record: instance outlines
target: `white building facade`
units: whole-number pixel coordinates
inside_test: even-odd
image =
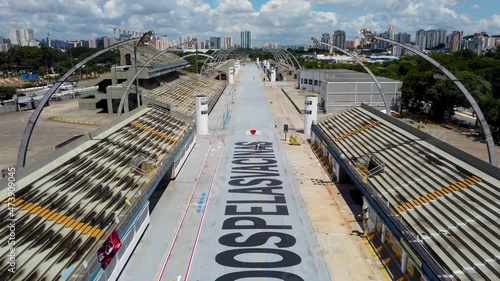
[[[325,70],[301,69],[298,76],[298,83],[299,89],[317,93],[320,93],[320,107],[327,113],[337,113],[354,106],[359,106],[363,103],[367,104],[380,110],[384,110],[385,106],[379,90],[375,83],[368,74],[342,69]],[[391,110],[399,112],[401,104],[401,92],[402,82],[382,77],[377,77],[385,93],[386,98],[389,103]]]

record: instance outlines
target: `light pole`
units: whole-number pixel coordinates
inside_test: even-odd
[[[195,41],[195,69],[197,75],[198,73],[198,69],[197,58],[198,54],[197,56],[198,50],[198,43],[199,42]]]
[[[148,42],[153,34],[153,31],[149,31],[145,33],[144,33],[142,37],[134,44],[134,52],[135,70],[136,74],[138,70],[137,57],[137,49],[139,45],[144,45],[144,43]],[[139,80],[138,76],[136,76],[135,82],[136,90],[137,100],[138,108],[140,105],[140,97]]]
[[[361,29],[360,31],[365,37],[369,43],[377,43],[379,40],[382,41],[388,42],[394,45],[399,46],[412,52],[418,55],[426,60],[443,72],[450,80],[454,82],[465,96],[473,108],[480,123],[486,139],[489,158],[489,163],[497,168],[498,164],[495,146],[491,133],[489,126],[482,112],[477,103],[469,92],[461,82],[448,70],[443,66],[433,59],[417,49],[402,43],[389,39],[376,36],[371,32],[366,29]]]
[[[388,102],[387,101],[385,93],[380,83],[376,77],[370,70],[369,68],[364,65],[358,57],[336,46],[327,43],[321,42],[319,42],[316,38],[312,37],[311,38],[315,46],[319,46],[321,44],[328,46],[353,58],[354,60],[364,68],[371,77],[379,90],[381,96],[383,100],[387,116],[388,115],[392,114],[391,113],[390,107]]]

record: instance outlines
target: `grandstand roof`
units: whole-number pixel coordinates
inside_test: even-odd
[[[186,65],[190,63],[182,59],[173,53],[169,52],[166,52],[156,59],[150,64],[151,68],[148,72],[157,72],[165,70],[174,67],[178,67]],[[141,66],[146,65],[146,62],[156,55],[160,53],[161,51],[150,45],[138,45],[137,48],[137,57],[138,65]],[[134,44],[129,44],[121,47],[129,52],[134,53]]]
[[[226,82],[207,78],[204,76],[187,72],[180,72],[179,78],[154,89],[141,92],[145,97],[169,106],[172,111],[181,113],[190,116],[194,116],[195,112],[195,97],[202,93],[207,95],[210,110],[224,90],[226,86]]]
[[[15,219],[16,223],[16,275],[7,272],[8,246],[7,241],[9,228],[7,219],[1,220],[2,228],[1,267],[0,280],[64,280],[63,276],[69,275],[86,258],[90,256],[94,260],[97,248],[117,225],[115,218],[120,217],[129,212],[129,208],[142,200],[152,176],[158,173],[158,166],[166,167],[165,158],[172,157],[192,123],[180,120],[161,107],[155,105],[139,109],[105,127],[69,144],[33,165],[39,167],[29,172],[27,176],[17,179]],[[150,170],[146,168],[135,173],[130,165],[133,159],[137,160],[139,154],[151,161]],[[1,210],[3,214],[7,214],[7,193],[5,179],[1,184],[0,197],[2,203]],[[31,170],[30,165],[24,170]]]
[[[354,108],[338,115],[321,120],[318,125],[332,142],[357,169],[360,176],[376,191],[383,201],[387,201],[394,215],[399,218],[416,234],[420,237],[435,259],[461,280],[498,280],[500,276],[500,222],[500,170],[403,123],[364,105],[362,108]],[[383,172],[372,174],[355,161],[374,155],[384,163]]]

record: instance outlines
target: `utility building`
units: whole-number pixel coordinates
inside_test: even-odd
[[[344,69],[323,70],[305,69],[300,69],[298,83],[299,89],[313,92],[320,93],[319,107],[327,113],[337,113],[354,106],[359,106],[364,103],[381,111],[385,109],[385,106],[379,90],[375,83],[368,74]],[[390,105],[391,110],[399,112],[401,103],[401,94],[402,82],[384,77],[377,77],[385,93],[386,98]]]

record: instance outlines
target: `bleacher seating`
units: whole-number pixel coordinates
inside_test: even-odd
[[[178,72],[180,75],[178,79],[151,90],[144,91],[143,95],[151,99],[161,103],[171,105],[173,110],[192,117],[195,113],[195,107],[194,103],[196,95],[204,94],[208,96],[209,108],[214,105],[226,87],[226,82],[209,79],[203,76],[186,72]]]
[[[333,145],[352,163],[366,155],[373,154],[384,162],[384,172],[375,174],[358,172],[365,182],[374,188],[380,198],[390,206],[394,213],[389,216],[398,216],[416,235],[421,238],[436,260],[446,267],[461,280],[498,280],[500,269],[498,258],[500,254],[500,245],[498,235],[500,231],[500,181],[410,133],[395,126],[363,108],[355,108],[345,112],[318,122],[318,126],[327,136]]]
[[[166,52],[154,60],[151,64],[153,69],[160,68],[165,66],[179,64],[187,62],[178,56],[170,52]],[[148,45],[141,45],[137,47],[137,57],[138,65],[146,65],[146,62],[156,55],[161,52],[161,51],[152,46]],[[134,47],[133,43],[128,45],[122,46],[122,48],[126,49],[132,53],[134,52]]]
[[[141,115],[81,152],[16,192],[17,207],[15,212],[16,220],[16,275],[7,271],[7,263],[9,247],[7,243],[8,236],[8,220],[2,220],[1,252],[2,256],[0,280],[59,280],[66,271],[79,265],[82,261],[97,245],[101,245],[107,231],[115,227],[117,218],[126,213],[146,187],[151,177],[156,171],[145,171],[141,174],[131,172],[130,165],[132,159],[141,154],[152,160],[153,167],[161,167],[160,162],[174,153],[180,139],[189,129],[191,123],[178,119],[166,110],[158,107],[150,107],[142,109]],[[6,198],[2,198],[2,213],[7,214]]]

